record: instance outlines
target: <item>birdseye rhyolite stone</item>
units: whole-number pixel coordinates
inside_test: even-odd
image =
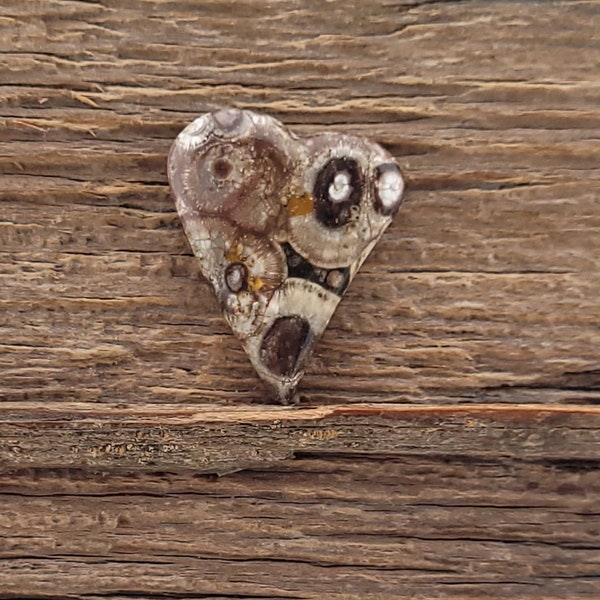
[[[305,139],[298,138],[272,117],[243,110],[226,109],[200,116],[179,134],[169,153],[168,176],[183,227],[205,277],[211,282],[225,317],[245,349],[259,376],[273,387],[282,402],[290,401],[302,375],[305,362],[327,325],[350,282],[401,205],[404,185],[400,170],[390,154],[373,142],[346,134],[326,133]]]

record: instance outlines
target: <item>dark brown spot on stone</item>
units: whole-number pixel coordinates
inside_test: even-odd
[[[230,174],[232,170],[232,166],[230,162],[225,159],[221,158],[214,161],[212,165],[213,176],[218,179],[226,179]]]
[[[296,315],[277,318],[263,338],[260,351],[263,364],[274,374],[285,377],[292,376],[297,369],[298,362],[310,338],[310,326],[305,319]]]

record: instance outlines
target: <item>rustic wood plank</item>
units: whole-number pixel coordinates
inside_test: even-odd
[[[598,17],[596,1],[537,2],[400,0],[393,2],[118,0],[111,2],[3,0],[0,17],[0,598],[340,598],[527,598],[600,598],[599,544],[600,267]],[[321,342],[302,385],[300,406],[273,406],[226,326],[187,246],[166,185],[166,153],[177,132],[197,114],[224,105],[269,112],[305,136],[328,128],[370,136],[397,156],[409,183],[406,206],[354,282]]]
[[[280,408],[257,410],[253,408],[230,408],[224,411],[203,407],[191,409],[171,405],[105,409],[73,405],[44,408],[9,403],[4,406],[0,423],[0,470],[28,467],[82,467],[134,470],[139,469],[190,470],[208,473],[225,473],[245,468],[270,465],[305,451],[323,455],[342,453],[355,455],[374,454],[385,456],[430,456],[511,457],[518,460],[551,459],[600,461],[600,412],[597,408],[553,406],[541,409],[530,405],[490,406],[486,405],[421,407],[392,407],[388,405],[334,406],[323,408]]]
[[[267,471],[247,471],[222,478],[186,477],[177,474],[93,475],[78,471],[23,471],[0,477],[1,557],[6,561],[3,595],[8,598],[27,590],[28,597],[45,597],[59,589],[69,590],[69,597],[86,599],[91,589],[101,597],[124,598],[180,594],[184,597],[337,598],[447,598],[592,598],[597,594],[600,563],[597,501],[600,485],[598,473],[585,462],[515,461],[498,456],[475,459],[424,456],[393,458],[361,457],[321,459],[308,456]]]
[[[0,50],[4,63],[0,98],[4,127],[0,129],[2,288],[2,399],[16,401],[186,402],[259,399],[256,376],[223,322],[180,229],[166,185],[165,156],[175,134],[198,113],[225,104],[268,111],[305,135],[330,127],[368,135],[387,145],[399,158],[409,181],[408,201],[399,218],[354,283],[318,349],[301,389],[307,400],[341,402],[372,401],[447,402],[451,397],[485,399],[489,390],[508,386],[542,390],[528,399],[546,403],[546,388],[565,390],[574,376],[585,390],[598,388],[598,316],[600,224],[596,189],[599,181],[597,48],[580,46],[595,35],[595,7],[588,2],[528,3],[481,2],[373,4],[350,12],[343,2],[334,2],[321,19],[321,3],[269,2],[240,5],[232,15],[223,3],[153,2],[102,4],[58,0],[42,4],[13,0],[4,4]],[[598,400],[570,389],[554,399]]]

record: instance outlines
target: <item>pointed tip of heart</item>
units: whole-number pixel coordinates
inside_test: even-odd
[[[261,321],[260,329],[254,334],[244,339],[244,347],[259,376],[274,388],[280,400],[284,403],[289,403],[304,373],[304,367],[314,348],[324,331],[339,302],[339,296],[324,289],[316,283],[295,277],[289,277],[276,291]]]
[[[181,132],[169,153],[169,179],[186,235],[201,264],[202,273],[211,281],[226,318],[235,334],[240,338],[259,376],[273,387],[282,402],[289,402],[294,396],[306,362],[350,282],[400,206],[404,188],[402,174],[391,156],[377,144],[350,135],[327,133],[303,141],[270,116],[229,108],[202,115]]]

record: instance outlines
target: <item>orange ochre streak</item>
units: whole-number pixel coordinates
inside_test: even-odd
[[[313,211],[314,205],[314,201],[312,196],[308,191],[303,194],[298,196],[294,196],[289,199],[287,205],[287,211],[289,216],[304,216],[309,214]]]

